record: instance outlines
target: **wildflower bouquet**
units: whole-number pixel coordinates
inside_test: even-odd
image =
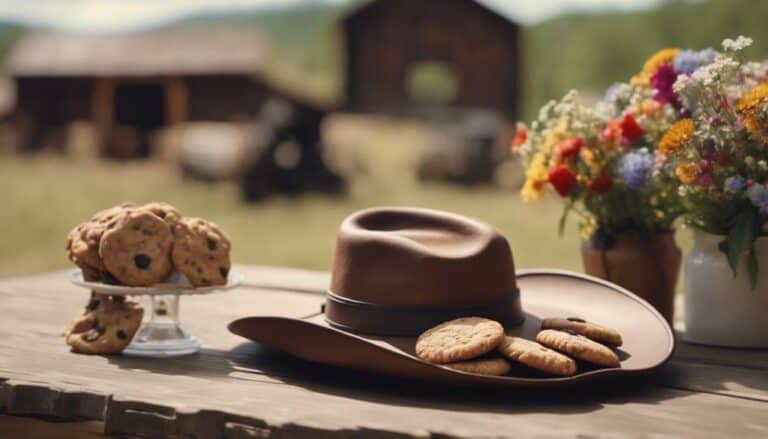
[[[570,92],[559,102],[550,102],[541,109],[537,118],[528,128],[521,124],[512,143],[513,148],[521,157],[525,165],[526,180],[521,192],[522,198],[527,201],[541,199],[550,187],[565,200],[565,210],[560,222],[561,233],[567,214],[572,211],[580,216],[580,228],[583,236],[598,245],[608,246],[616,233],[625,232],[656,233],[670,231],[679,211],[679,204],[671,174],[662,170],[667,163],[656,147],[658,140],[679,117],[679,112],[671,101],[657,99],[654,88],[624,83],[611,87],[602,101],[593,107],[576,103],[576,92]]]
[[[678,64],[687,64],[688,55],[677,55],[673,62],[665,64],[670,72],[667,81],[672,84],[668,98],[680,109],[681,119],[668,129],[659,141],[659,151],[668,157],[670,173],[677,179],[678,192],[686,211],[685,217],[689,224],[705,232],[726,236],[718,247],[726,256],[735,276],[740,255],[747,253],[747,268],[753,288],[756,282],[758,263],[753,242],[768,231],[768,64],[742,60],[741,51],[751,43],[750,39],[741,36],[737,40],[726,39],[723,43],[723,53],[708,51],[705,56],[712,59],[705,65],[694,69],[678,69]]]

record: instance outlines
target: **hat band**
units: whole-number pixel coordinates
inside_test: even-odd
[[[522,323],[524,318],[519,299],[518,291],[511,292],[503,300],[486,304],[445,307],[416,307],[378,304],[354,300],[338,296],[328,290],[323,310],[326,321],[332,326],[343,330],[373,335],[413,337],[436,325],[446,321],[461,317],[478,316],[498,321],[506,327],[516,326]]]

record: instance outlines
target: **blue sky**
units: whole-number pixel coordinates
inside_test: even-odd
[[[209,12],[235,12],[265,7],[288,6],[309,0],[0,0],[0,18],[18,21],[28,24],[68,30],[103,32],[139,29],[159,25],[188,15]],[[535,23],[570,11],[643,10],[659,4],[663,0],[477,0],[491,5],[523,23]],[[312,0],[318,2],[344,3],[348,0]]]

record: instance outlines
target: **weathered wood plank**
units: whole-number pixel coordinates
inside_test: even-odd
[[[751,399],[768,403],[768,372],[760,370],[707,364],[700,364],[674,358],[659,376],[659,380],[662,385],[672,388],[697,392],[705,392],[719,395]]]
[[[13,416],[0,415],[0,438],[17,439],[38,439],[42,438],[49,439],[104,439],[108,437],[103,434],[103,424],[100,422],[89,421],[71,422],[50,422],[38,419]]]
[[[319,365],[310,364],[245,341],[227,332],[225,324],[235,318],[278,310],[299,316],[318,312],[319,298],[310,291],[322,291],[328,280],[326,273],[296,271],[298,293],[292,294],[292,269],[244,268],[250,282],[273,286],[269,289],[246,287],[225,293],[184,298],[181,313],[186,327],[200,337],[206,349],[198,356],[165,360],[74,355],[69,353],[60,336],[65,324],[85,303],[88,293],[69,284],[64,272],[0,281],[0,301],[5,324],[0,327],[0,382],[0,411],[52,417],[102,419],[109,434],[178,435],[182,437],[440,437],[617,436],[625,434],[689,437],[703,434],[752,437],[768,435],[766,382],[760,369],[695,363],[689,359],[708,352],[699,350],[677,358],[658,379],[635,382],[611,382],[596,389],[540,393],[442,388]],[[746,365],[761,361],[762,352],[737,351]]]

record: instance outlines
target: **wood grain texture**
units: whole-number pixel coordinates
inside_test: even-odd
[[[329,281],[326,273],[258,267],[241,267],[248,280],[245,287],[224,293],[183,298],[181,314],[185,327],[200,338],[205,347],[200,355],[166,360],[76,355],[69,352],[61,336],[65,324],[86,302],[87,292],[71,285],[63,272],[0,281],[0,300],[4,322],[0,327],[0,412],[45,418],[104,420],[104,432],[114,435],[173,436],[187,438],[232,437],[391,438],[414,437],[531,437],[617,436],[716,437],[768,437],[768,379],[761,364],[768,364],[765,352],[709,348],[682,344],[670,365],[659,375],[642,380],[605,382],[602,386],[559,391],[515,392],[478,389],[446,388],[308,363],[238,338],[226,330],[227,322],[248,315],[268,314],[277,310],[301,317],[319,311],[320,295]]]
[[[0,438],[17,439],[104,439],[108,437],[103,434],[103,426],[102,422],[88,421],[62,422],[49,422],[44,420],[25,417],[8,416],[0,415]]]

